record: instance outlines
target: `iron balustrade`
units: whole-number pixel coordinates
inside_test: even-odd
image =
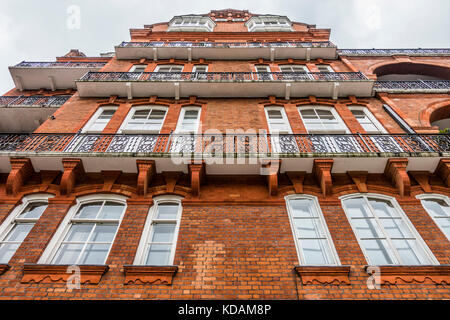
[[[160,48],[167,47],[171,48],[176,47],[180,47],[209,48],[207,47],[216,48],[264,48],[281,47],[304,48],[332,48],[336,47],[331,41],[307,42],[201,42],[179,41],[164,42],[162,41],[140,42],[127,42],[123,41],[118,47],[123,48],[139,48],[156,47]]]
[[[277,153],[287,156],[300,156],[305,153],[330,155],[337,154],[348,156],[371,154],[377,155],[384,153],[406,155],[404,154],[443,153],[450,152],[450,135],[442,134],[285,134],[281,135],[259,134],[233,134],[229,135],[215,134],[72,134],[68,133],[58,134],[34,133],[30,134],[0,134],[0,152],[37,153],[89,153],[118,155],[123,154],[188,154],[199,154],[219,157],[227,155],[244,156],[260,156]]]
[[[0,106],[9,107],[34,106],[40,106],[55,107],[63,105],[71,96],[65,95],[59,96],[0,96]]]
[[[352,56],[388,56],[397,55],[420,56],[450,56],[450,48],[431,48],[427,49],[417,48],[416,49],[412,48],[413,49],[339,49],[338,52],[339,55]]]
[[[444,92],[450,90],[450,80],[416,80],[414,81],[376,81],[374,84],[374,90],[377,91],[395,90],[400,91],[404,90],[407,91],[435,91]]]
[[[24,61],[14,66],[14,68],[101,68],[107,63],[105,62],[71,62],[73,61],[67,62],[62,62],[58,61],[52,62],[30,62]]]
[[[79,81],[89,82],[102,81],[114,82],[117,81],[202,81],[225,82],[254,81],[354,81],[369,80],[366,76],[360,72],[87,72]]]

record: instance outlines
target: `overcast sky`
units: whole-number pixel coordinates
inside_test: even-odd
[[[57,56],[62,56],[72,48],[77,48],[89,56],[95,56],[102,52],[110,52],[122,41],[129,40],[129,28],[141,27],[145,24],[167,21],[175,15],[194,13],[207,13],[212,9],[216,10],[225,8],[246,9],[254,13],[265,13],[287,15],[291,20],[314,24],[321,28],[332,28],[331,39],[340,48],[365,48],[450,47],[450,20],[447,16],[450,12],[450,0],[213,0],[207,1],[193,0],[48,0],[2,0],[0,11],[0,66],[2,71],[0,79],[0,93],[4,93],[14,86],[7,67],[25,60],[30,61],[52,61]],[[75,16],[78,7],[80,11],[80,24],[78,28]]]

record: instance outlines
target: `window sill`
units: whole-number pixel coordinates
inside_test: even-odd
[[[9,265],[5,264],[0,264],[0,275],[1,275],[6,272],[9,268]]]
[[[36,264],[24,264],[22,283],[66,283],[68,279],[76,274],[72,271],[68,272],[68,268],[72,265],[58,265]],[[77,265],[80,269],[80,284],[98,284],[101,278],[110,268],[106,265]]]
[[[124,265],[125,280],[124,284],[144,284],[167,285],[171,285],[174,277],[178,270],[178,266],[148,266],[128,265]]]
[[[350,284],[349,277],[350,270],[350,266],[296,266],[295,270],[300,277],[302,282],[304,285],[311,284]]]
[[[380,278],[381,284],[397,284],[401,279],[401,282],[412,283],[423,283],[428,280],[436,284],[450,284],[450,265],[427,265],[423,266],[417,265],[406,265],[398,266],[384,265],[382,266],[369,266],[372,267],[376,267],[380,268]],[[365,269],[367,273],[368,266]]]

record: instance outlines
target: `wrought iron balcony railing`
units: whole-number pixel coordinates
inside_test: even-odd
[[[309,42],[201,42],[179,41],[165,42],[161,41],[141,42],[127,42],[123,41],[118,47],[125,48],[136,48],[159,47],[180,47],[209,48],[252,48],[282,47],[305,48],[327,48],[336,47],[331,41]]]
[[[30,62],[24,61],[14,66],[14,68],[101,68],[107,63],[103,62],[61,62],[57,61],[53,62]]]
[[[352,56],[390,56],[397,55],[420,56],[450,56],[450,48],[432,48],[426,49],[419,48],[415,49],[339,49],[338,52],[339,55]]]
[[[380,92],[430,92],[445,93],[450,92],[450,80],[418,80],[416,81],[376,81],[374,84],[374,90]]]
[[[7,107],[35,106],[52,107],[57,107],[62,105],[72,96],[68,95],[63,95],[59,96],[0,96],[0,106]]]
[[[257,81],[350,81],[369,80],[366,76],[360,72],[310,72],[306,73],[298,72],[89,72],[77,81],[86,82],[93,82],[97,81],[101,82],[130,81],[201,81],[224,82]]]
[[[228,155],[238,156],[254,156],[261,157],[268,154],[279,154],[283,157],[295,157],[304,154],[334,156],[332,155],[348,156],[381,155],[385,154],[401,156],[428,153],[434,153],[441,154],[450,152],[450,135],[442,134],[317,134],[296,134],[280,135],[258,134],[235,134],[231,135],[211,134],[198,135],[194,134],[132,134],[128,135],[118,134],[0,134],[0,153],[36,153],[107,154],[119,156],[149,155],[171,155],[175,154],[192,155],[198,154],[217,157]]]

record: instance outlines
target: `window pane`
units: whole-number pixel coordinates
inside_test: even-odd
[[[0,247],[0,263],[3,264],[7,264],[11,258],[13,256],[20,245],[21,244],[1,244]]]
[[[146,265],[167,265],[170,263],[171,245],[159,245],[153,244],[155,245],[151,245],[149,249],[149,253],[147,257]]]
[[[316,111],[320,119],[325,120],[335,120],[335,118],[331,111],[327,110],[322,110],[318,109]]]
[[[19,218],[36,219],[40,218],[40,217],[47,207],[47,203],[40,202],[38,203],[33,203],[29,204],[25,210],[20,214]]]
[[[394,207],[390,201],[378,199],[370,198],[369,197],[369,201],[377,216],[380,217],[397,217],[399,216]]]
[[[102,205],[102,202],[95,202],[93,203],[85,204],[80,207],[79,211],[76,215],[75,218],[84,219],[95,219],[96,216]]]
[[[428,262],[426,257],[420,246],[418,245],[416,240],[393,240],[393,243],[397,251],[400,256],[402,264],[411,265],[415,265],[422,264]]]
[[[31,223],[29,224],[16,224],[13,228],[8,234],[4,240],[4,241],[13,242],[11,241],[18,242],[22,242],[26,237],[35,224]]]
[[[149,119],[160,120],[162,120],[164,117],[166,112],[163,110],[152,110],[151,114],[150,115]]]
[[[79,263],[82,264],[104,264],[110,247],[110,244],[91,244],[86,247],[85,251],[84,251]]]
[[[153,227],[153,235],[151,243],[152,242],[172,242],[175,230],[176,225],[174,224],[155,224]]]
[[[76,263],[79,256],[83,247],[83,244],[63,244],[59,249],[52,262],[52,263],[57,264],[74,264]]]
[[[73,224],[70,229],[64,241],[67,242],[83,242],[87,240],[89,235],[91,231],[94,226],[94,224]]]
[[[104,206],[98,217],[98,219],[115,219],[119,220],[121,217],[124,210],[124,205],[119,203],[111,202],[107,201]]]
[[[444,233],[447,237],[449,240],[450,238],[450,218],[439,218],[437,219],[436,220],[437,224],[441,227]]]
[[[185,121],[187,119],[194,119],[196,120],[198,116],[198,110],[187,110],[188,111],[185,111],[184,117]]]
[[[400,219],[380,219],[380,221],[385,231],[391,239],[392,238],[413,238],[413,236],[410,231],[409,229],[404,222]]]
[[[312,205],[313,205],[312,201],[308,199],[297,199],[289,201],[292,211],[292,212],[293,217],[310,217],[317,216],[316,212],[312,209]]]
[[[311,118],[316,119],[318,118],[314,110],[312,109],[307,109],[305,110],[301,110],[300,112],[303,118]]]
[[[345,206],[350,217],[372,217],[372,214],[368,209],[363,198],[355,198],[353,199],[349,199],[344,201]]]
[[[111,110],[113,109],[109,110],[104,110],[102,113],[98,118],[99,119],[111,119],[115,112],[115,110]]]
[[[157,219],[176,219],[179,207],[179,205],[175,203],[163,203],[158,205]]]
[[[147,119],[148,116],[151,110],[149,109],[145,109],[143,110],[136,110],[134,114],[133,115],[132,119]]]
[[[282,114],[280,110],[268,110],[267,112],[269,119],[283,119],[283,118]]]
[[[310,219],[300,218],[302,219],[294,219],[294,223],[297,230],[297,234],[299,238],[323,238],[324,234],[320,226],[320,222],[318,218]]]
[[[352,219],[352,223],[354,227],[359,238],[381,238],[384,236],[383,235],[374,219]]]
[[[325,240],[299,240],[302,248],[306,266],[307,265],[317,265],[330,264],[329,258],[331,255],[329,251],[328,245]]]
[[[97,224],[95,228],[91,238],[90,237],[89,242],[108,242],[112,243],[118,227],[117,225],[101,225]]]
[[[364,247],[367,254],[369,258],[369,263],[375,265],[379,265],[392,264],[394,263],[390,257],[388,253],[389,251],[388,246],[386,240],[362,240],[361,242]]]

